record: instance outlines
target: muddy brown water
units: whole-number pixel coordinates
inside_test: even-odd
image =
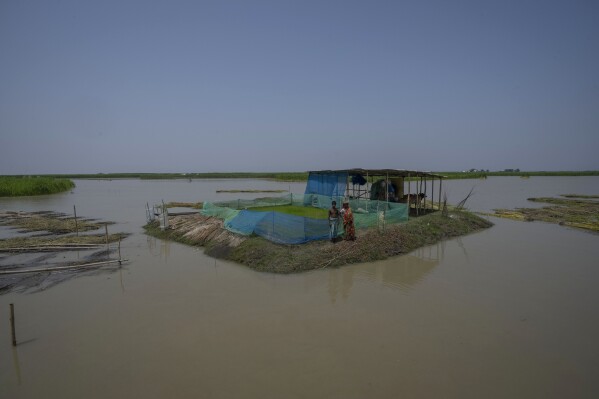
[[[599,236],[547,223],[527,223],[493,218],[494,228],[415,251],[409,255],[378,262],[294,275],[259,274],[245,267],[208,258],[200,250],[142,235],[146,201],[192,201],[241,197],[241,194],[216,194],[215,189],[286,188],[301,194],[304,185],[251,180],[193,181],[78,181],[74,192],[50,196],[0,200],[0,209],[70,211],[76,203],[78,215],[120,221],[116,229],[133,233],[123,243],[123,252],[132,262],[113,273],[81,277],[33,294],[0,295],[0,398],[121,398],[134,396],[148,398],[302,398],[475,397],[590,398],[599,395],[599,311]],[[467,204],[474,210],[527,206],[526,197],[599,193],[599,177],[531,177],[443,182],[451,202],[459,202],[475,184],[475,193]],[[8,304],[15,303],[19,347],[11,348]]]

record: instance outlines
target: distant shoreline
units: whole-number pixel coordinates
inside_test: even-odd
[[[136,179],[147,180],[170,179],[265,179],[277,181],[294,182],[298,182],[307,181],[308,176],[308,172],[274,172],[270,173],[262,172],[212,172],[208,173],[109,173],[87,174],[57,174],[23,175],[8,175],[0,177],[26,177],[35,176],[56,178],[77,179]],[[512,176],[521,177],[544,176],[599,176],[599,171],[521,171],[517,172],[499,171],[486,172],[482,171],[475,172],[432,172],[441,175],[448,179],[475,179],[499,176]]]

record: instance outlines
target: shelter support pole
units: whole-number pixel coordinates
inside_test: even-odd
[[[440,178],[439,189],[439,209],[441,209],[441,200],[442,184],[442,178]]]
[[[386,202],[390,201],[389,200],[389,195],[388,197],[389,191],[389,183],[390,185],[389,179],[389,175],[387,172],[386,177],[385,188],[386,192],[385,194]]]
[[[408,211],[409,213],[411,206],[410,202],[411,192],[411,183],[410,174],[408,174],[408,195],[407,199]]]
[[[420,194],[422,191],[422,178],[419,179],[421,180],[416,180],[416,202],[415,206],[416,210],[416,215],[417,217],[420,213],[418,208],[420,208]]]
[[[423,207],[425,214],[426,212],[426,191],[427,193],[426,188],[426,176],[424,179],[424,208]]]
[[[346,177],[346,192],[347,192],[346,196],[348,199],[348,201],[350,196],[349,189],[349,172]]]
[[[431,210],[434,211],[434,182],[435,180],[433,176],[431,183]]]

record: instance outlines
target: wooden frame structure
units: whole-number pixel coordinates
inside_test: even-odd
[[[352,198],[371,199],[372,184],[381,180],[385,182],[385,198],[380,198],[380,200],[395,202],[406,202],[409,208],[417,214],[441,209],[441,197],[443,180],[446,176],[424,171],[395,169],[364,169],[357,168],[353,169],[309,171],[312,174],[324,174],[347,173],[347,187],[344,197],[352,199]],[[358,175],[363,176],[366,180],[365,188],[363,190],[360,185],[356,191],[356,185],[351,183],[351,177]],[[399,184],[397,198],[389,198],[388,184],[398,185]],[[439,192],[435,193],[435,181],[439,180],[438,191]],[[430,197],[427,191],[430,185]],[[414,192],[412,192],[412,186],[414,183]],[[438,202],[434,201],[437,196]],[[426,198],[431,198],[428,202]]]

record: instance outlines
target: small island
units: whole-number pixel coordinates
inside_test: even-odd
[[[206,255],[237,262],[259,271],[278,273],[291,273],[377,260],[408,253],[420,247],[490,227],[492,223],[463,209],[453,208],[441,201],[442,176],[426,172],[389,169],[379,170],[351,169],[345,170],[309,172],[305,194],[301,196],[291,194],[281,197],[259,198],[252,200],[237,200],[214,203],[202,203],[201,211],[169,214],[166,204],[156,212],[148,210],[148,223],[145,227],[146,234],[195,246],[204,246]],[[351,204],[355,218],[358,238],[354,241],[344,241],[342,232],[334,244],[328,238],[327,210],[333,200]]]

